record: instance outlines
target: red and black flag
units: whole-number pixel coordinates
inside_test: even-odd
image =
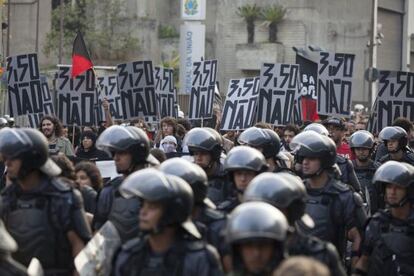
[[[71,77],[73,78],[81,74],[89,69],[93,67],[93,65],[89,54],[84,41],[82,34],[78,32],[73,44],[72,61],[72,68]]]

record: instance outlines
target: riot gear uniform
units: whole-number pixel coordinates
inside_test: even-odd
[[[114,224],[118,231],[123,242],[136,237],[139,233],[138,226],[138,218],[140,206],[138,201],[131,199],[126,199],[119,193],[119,188],[125,177],[118,177],[105,184],[98,197],[95,215],[93,221],[94,230],[98,230],[108,219]],[[148,136],[141,129],[134,127],[111,126],[101,134],[97,141],[97,148],[103,150],[112,155],[116,152],[127,152],[131,153],[132,161],[129,168],[125,171],[120,171],[118,173],[129,174],[136,170],[136,165],[145,165],[153,162],[152,157],[149,153],[150,146]]]
[[[22,165],[18,173],[17,180],[23,179],[36,169],[44,173],[40,175],[40,182],[33,188],[29,190],[23,190],[19,183],[15,181],[2,192],[2,197],[4,205],[2,216],[6,227],[19,246],[18,251],[13,254],[14,258],[24,265],[28,265],[31,259],[35,256],[42,264],[46,273],[54,273],[58,275],[68,275],[72,269],[72,256],[71,245],[67,237],[68,231],[74,231],[83,241],[87,241],[91,235],[90,229],[86,220],[80,192],[72,189],[58,178],[52,177],[60,173],[60,169],[49,158],[46,138],[38,131],[33,129],[11,129],[5,128],[0,131],[0,153],[7,159],[22,159]]]
[[[177,231],[176,240],[174,244],[164,254],[156,254],[152,252],[147,238],[143,237],[131,240],[124,244],[115,261],[114,275],[185,275],[221,275],[220,267],[217,258],[217,254],[212,247],[206,245],[204,242],[186,238],[183,232]],[[137,197],[143,200],[161,203],[163,207],[163,212],[157,226],[153,229],[148,231],[149,234],[158,233],[162,232],[165,227],[175,227],[198,239],[201,236],[189,218],[191,214],[193,203],[193,194],[189,185],[181,178],[171,175],[167,175],[154,169],[145,169],[129,176],[121,186],[120,191],[124,197],[138,200]]]
[[[247,202],[240,205],[230,214],[226,230],[226,238],[231,247],[233,266],[234,273],[240,273],[247,272],[240,254],[239,246],[246,242],[254,242],[260,240],[266,240],[270,243],[274,243],[274,250],[272,260],[264,269],[260,275],[265,275],[273,270],[284,258],[284,246],[287,235],[288,227],[288,223],[285,217],[281,211],[269,204],[264,202]]]
[[[305,213],[306,201],[307,196],[305,187],[300,178],[287,173],[264,173],[252,180],[244,195],[244,201],[263,201],[271,204],[281,210],[284,210],[290,225],[295,226],[297,222],[308,228],[314,227],[314,224],[310,217]],[[305,235],[299,231],[294,231],[287,240],[287,250],[290,256],[295,255],[305,255],[310,256],[326,264],[333,275],[345,275],[345,272],[341,264],[339,256],[335,248],[332,244],[311,236]]]
[[[0,275],[9,276],[27,276],[26,269],[22,265],[17,262],[11,257],[11,253],[17,251],[17,244],[7,231],[4,226],[3,222],[0,219]]]
[[[220,164],[220,159],[223,149],[223,141],[220,135],[214,129],[204,128],[193,128],[186,134],[184,143],[188,146],[190,155],[194,155],[194,152],[207,152],[211,154],[212,159],[207,169],[212,169],[215,165],[215,170],[212,174],[208,176],[208,197],[217,205],[228,197],[230,190],[230,188],[226,180],[226,176],[221,163]]]

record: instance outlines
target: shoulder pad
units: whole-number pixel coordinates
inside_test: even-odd
[[[190,251],[198,251],[202,250],[206,248],[206,243],[204,241],[200,240],[189,240],[185,242],[186,249],[188,249]]]
[[[414,163],[414,153],[410,152],[407,152],[406,157],[406,159],[410,162]]]
[[[135,251],[139,250],[144,247],[145,241],[145,240],[139,237],[126,241],[122,246],[122,250],[125,251]]]
[[[234,204],[234,199],[230,198],[232,199],[228,199],[218,204],[217,207],[218,210],[224,210],[228,208]]]
[[[314,252],[319,252],[325,250],[326,246],[326,243],[319,239],[313,236],[307,236],[307,244],[310,250]]]
[[[348,162],[346,161],[349,160],[344,157],[340,155],[337,155],[336,158],[336,163],[340,164],[344,164]]]
[[[331,191],[335,191],[341,193],[345,192],[350,191],[349,187],[345,184],[340,181],[333,179],[333,182],[330,189]]]
[[[209,208],[205,208],[205,210],[204,212],[207,217],[213,220],[221,220],[226,218],[226,216],[223,212]]]
[[[63,180],[57,177],[53,177],[52,179],[51,177],[51,182],[54,187],[58,190],[62,192],[67,192],[73,189]]]
[[[390,159],[390,155],[388,154],[385,155],[380,158],[379,158],[377,162],[382,163],[380,164],[384,163],[384,162],[389,160]]]
[[[362,207],[364,203],[363,200],[363,199],[360,194],[359,194],[355,192],[353,192],[353,197],[354,201],[357,206]]]
[[[388,219],[390,215],[390,214],[389,210],[385,209],[383,210],[378,210],[373,216],[372,214],[372,219],[381,220]]]
[[[104,185],[105,186],[115,186],[121,183],[122,183],[123,179],[124,180],[123,176],[119,176],[113,179],[108,180]]]

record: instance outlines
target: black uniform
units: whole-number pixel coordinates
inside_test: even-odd
[[[119,188],[124,178],[122,177],[118,177],[106,183],[99,195],[92,227],[97,231],[108,219],[114,224],[118,231],[122,241],[123,242],[136,237],[139,232],[138,228],[139,220],[138,222],[140,205],[139,201],[135,199],[125,199],[119,192]]]
[[[370,159],[368,165],[363,167],[358,166],[355,160],[352,161],[354,168],[354,169],[360,184],[361,184],[361,188],[369,205],[369,210],[370,208],[371,213],[375,213],[378,209],[378,193],[375,187],[372,183],[372,180],[376,170],[376,167],[374,166],[374,162]]]
[[[80,193],[66,185],[57,178],[51,178],[43,176],[38,186],[30,191],[23,191],[19,185],[14,183],[6,188],[2,193],[2,197],[4,205],[2,213],[2,217],[8,230],[19,246],[19,250],[12,256],[22,264],[27,266],[33,257],[39,259],[46,273],[56,273],[52,275],[70,275],[73,267],[73,262],[71,246],[66,234],[70,231],[76,232],[85,242],[91,237],[91,233],[86,221]]]
[[[122,248],[115,261],[114,276],[134,275],[141,276],[191,276],[195,275],[200,276],[210,276],[223,275],[221,271],[217,251],[212,247],[207,245],[203,242],[199,241],[178,240],[168,251],[163,254],[158,254],[151,252],[147,239],[142,239],[136,238],[125,243]]]
[[[6,230],[2,221],[0,219],[0,275],[5,276],[26,276],[27,274],[26,270],[24,266],[17,262],[11,257],[11,253],[17,251],[17,245],[14,240]],[[1,204],[0,207],[1,210]]]
[[[403,156],[402,160],[398,160],[398,161],[407,163],[413,165],[414,165],[414,153],[407,151],[405,151],[403,155]],[[392,160],[390,154],[387,154],[378,159],[378,160],[375,164],[377,168],[381,165],[388,161]]]
[[[208,177],[208,187],[207,196],[214,204],[218,205],[226,199],[230,194],[231,190],[231,186],[228,184],[226,172],[223,170],[223,166],[221,163],[217,162],[217,166],[215,171],[212,175]]]
[[[358,179],[352,163],[351,161],[344,157],[339,155],[337,155],[336,160],[336,162],[341,172],[340,180],[341,182],[346,184],[353,188],[353,190],[359,193],[362,192],[361,189],[361,185]]]
[[[412,210],[408,219],[403,221],[393,217],[389,210],[381,210],[374,215],[370,220],[366,228],[365,239],[362,248],[362,254],[370,256],[368,271],[368,275],[414,275],[414,210]]]
[[[356,195],[344,184],[330,177],[327,185],[320,189],[313,189],[305,182],[308,195],[305,212],[311,216],[315,223],[314,229],[302,229],[306,233],[315,236],[325,241],[328,241],[334,244],[341,255],[344,251],[344,247],[346,239],[346,232],[354,227],[361,229],[365,222],[365,214],[362,208],[363,203],[361,198]]]

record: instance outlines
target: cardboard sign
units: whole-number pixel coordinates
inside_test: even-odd
[[[155,67],[154,70],[155,87],[157,102],[157,108],[160,119],[168,116],[173,117],[177,116],[175,111],[176,97],[175,89],[174,84],[174,79],[173,75],[174,71],[173,69],[159,67]]]
[[[50,115],[54,114],[54,109],[53,102],[47,81],[46,77],[41,77],[42,96],[41,100],[43,103],[43,112],[30,114],[27,114],[30,127],[35,128],[39,127],[40,121],[44,115]]]
[[[269,123],[273,125],[286,125],[290,123],[294,105],[294,102],[298,87],[297,82],[298,78],[299,66],[290,64],[280,64],[264,63],[261,68],[260,75],[260,87],[258,104],[257,121]]]
[[[217,73],[217,60],[206,60],[204,61],[194,62],[193,66],[192,75],[192,87],[191,91],[190,104],[189,119],[205,119],[213,117],[213,104],[215,87],[216,83]]]
[[[231,79],[229,85],[221,122],[221,130],[243,130],[252,126],[254,122],[254,118],[256,111],[256,107],[259,91],[259,85],[260,77],[255,78]]]
[[[391,126],[394,120],[399,117],[404,117],[411,121],[414,121],[414,72],[395,71],[381,70],[379,74],[377,97],[374,106],[370,129],[374,132],[378,132],[387,126]]]
[[[89,70],[84,74],[79,75],[75,78],[71,78],[71,66],[60,66],[57,75],[56,85],[57,93],[57,108],[58,116],[64,125],[90,126],[95,125],[94,106],[96,101],[95,86],[95,79],[93,71]]]
[[[117,77],[119,93],[121,101],[124,119],[143,118],[148,122],[153,122],[157,121],[157,111],[156,104],[157,106],[154,82],[153,68],[152,61],[136,61],[117,65]]]
[[[317,93],[318,97],[317,106],[318,110],[318,114],[330,116],[349,117],[351,110],[352,88],[354,79],[353,75],[355,58],[354,54],[335,53],[325,52],[320,52]]]
[[[24,115],[42,113],[44,108],[42,98],[42,87],[38,65],[37,54],[33,53],[7,57],[7,81],[9,100],[10,115],[14,117]]]
[[[317,92],[318,68],[318,63],[314,62],[297,52],[296,57],[296,62],[299,66],[299,92],[296,98],[294,113],[294,122],[299,125],[304,121],[314,121],[319,119],[317,112]]]
[[[120,95],[118,92],[117,75],[110,75],[106,76],[98,77],[98,87],[96,88],[97,98],[97,122],[105,120],[105,114],[102,105],[104,98],[107,98],[109,105],[109,110],[113,119],[117,120],[121,120],[124,118]]]

